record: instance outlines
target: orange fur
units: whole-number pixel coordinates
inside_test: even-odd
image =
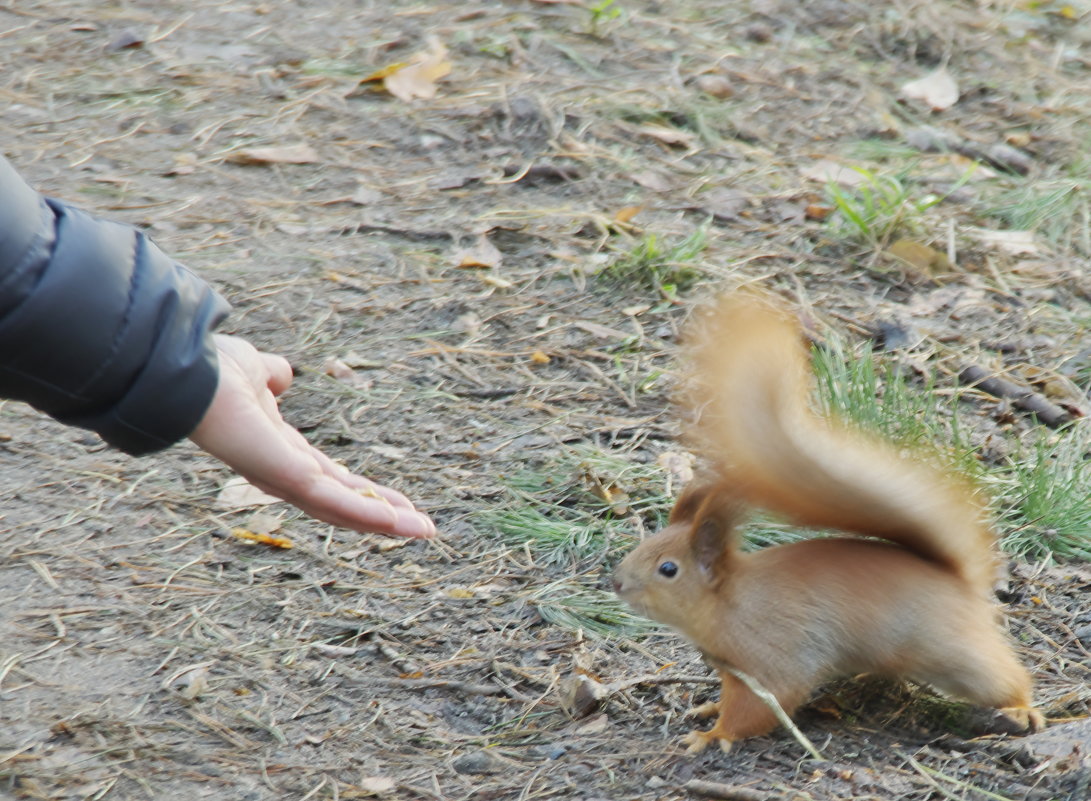
[[[790,715],[824,679],[863,672],[909,677],[980,705],[999,709],[1025,728],[1041,728],[1045,720],[1031,705],[1031,681],[1002,632],[990,592],[996,564],[994,536],[970,487],[922,460],[905,455],[891,445],[821,420],[808,407],[808,364],[797,324],[763,297],[738,292],[720,301],[699,327],[688,348],[693,357],[693,404],[698,416],[688,438],[714,466],[714,476],[695,483],[680,496],[665,531],[644,541],[620,564],[615,577],[616,591],[638,611],[678,629],[719,669],[723,685],[717,723],[709,731],[692,733],[686,740],[692,750],[765,733],[777,724],[774,715],[728,668],[748,674],[771,692]],[[763,507],[801,525],[832,528],[881,539],[836,538],[810,540],[744,554],[738,548],[735,526],[745,506]]]

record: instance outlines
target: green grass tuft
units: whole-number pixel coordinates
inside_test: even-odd
[[[701,227],[688,236],[674,242],[669,242],[653,233],[647,234],[629,250],[619,252],[599,274],[618,283],[658,292],[667,297],[672,297],[691,288],[705,273],[696,261],[708,246],[707,227]]]
[[[551,565],[565,565],[577,570],[582,566],[616,561],[635,544],[633,517],[639,517],[646,529],[656,530],[664,523],[672,500],[668,492],[666,472],[657,465],[638,462],[621,453],[609,453],[589,446],[562,453],[555,459],[502,478],[512,502],[507,505],[482,512],[479,520],[513,544],[529,548],[533,557]]]
[[[1017,557],[1041,559],[1050,556],[1091,560],[1091,451],[1085,426],[1072,426],[1058,436],[1039,427],[1032,432],[1030,444],[1017,451],[1005,465],[989,465],[979,459],[959,423],[959,395],[941,396],[930,381],[918,384],[907,379],[895,365],[876,366],[879,356],[866,346],[857,354],[848,355],[836,340],[825,349],[814,351],[814,366],[817,379],[816,405],[822,414],[833,414],[909,449],[935,453],[942,466],[971,477],[989,497],[1001,531],[1001,548]],[[776,528],[765,528],[763,542],[774,542],[780,535]]]
[[[984,211],[985,215],[998,220],[1008,229],[1033,231],[1058,249],[1084,256],[1091,256],[1091,182],[1084,171],[1072,177],[1049,180],[1021,181],[998,193]]]
[[[870,431],[907,449],[937,451],[941,462],[951,468],[975,476],[982,470],[971,444],[965,439],[957,414],[958,396],[945,396],[937,393],[932,378],[916,385],[899,366],[882,362],[869,343],[865,343],[858,354],[846,354],[843,344],[832,339],[825,348],[813,351],[813,364],[817,383],[816,404],[821,414],[835,416],[866,431]]]
[[[561,453],[557,458],[502,478],[509,492],[509,504],[479,513],[476,521],[513,545],[527,549],[532,559],[548,568],[561,569],[566,576],[590,576],[586,579],[564,578],[539,588],[529,599],[547,622],[597,635],[631,636],[653,625],[630,613],[613,593],[588,584],[609,569],[637,544],[636,527],[654,531],[664,525],[672,500],[666,471],[657,465],[635,461],[627,453],[607,452],[590,446]]]
[[[1001,479],[1002,491],[998,504],[1007,532],[1001,541],[1004,550],[1018,557],[1038,559],[1052,555],[1064,558],[1091,559],[1091,455],[1085,426],[1078,425],[1066,430],[1055,443],[1039,442],[1028,457],[1012,462]]]
[[[535,591],[530,600],[543,619],[554,625],[573,631],[578,630],[600,637],[632,637],[645,634],[656,629],[658,624],[634,613],[612,592],[584,585],[573,579],[562,579],[550,583]]]

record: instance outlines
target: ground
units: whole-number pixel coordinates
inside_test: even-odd
[[[441,540],[407,543],[331,529],[278,504],[255,508],[221,493],[231,474],[189,445],[133,460],[13,402],[0,407],[4,509],[0,527],[0,793],[3,798],[415,799],[683,799],[701,792],[751,799],[1079,799],[1089,792],[1087,564],[1022,548],[1002,599],[1051,728],[1034,738],[979,733],[926,690],[859,680],[828,688],[799,718],[824,759],[812,759],[786,731],[690,758],[679,745],[685,709],[711,696],[710,673],[693,649],[662,629],[605,636],[556,612],[578,596],[609,604],[609,564],[658,518],[608,504],[619,538],[596,552],[544,552],[506,536],[495,515],[541,502],[514,479],[529,470],[618,499],[623,477],[605,472],[603,454],[674,493],[679,412],[669,403],[678,334],[692,305],[726,284],[760,283],[802,309],[817,342],[871,343],[926,391],[948,397],[966,364],[1028,383],[1056,414],[1082,417],[1091,370],[1089,235],[1091,7],[1087,2],[651,2],[647,0],[429,3],[28,0],[0,6],[4,153],[39,190],[146,229],[165,250],[209,279],[235,306],[226,328],[291,358],[299,374],[281,409],[314,442],[351,468],[404,491],[439,522]],[[979,461],[1021,459],[1027,438],[1081,443],[1082,427],[1059,434],[1014,402],[973,391],[958,407]],[[270,530],[296,546],[284,550],[239,539],[232,529]],[[407,90],[381,74],[430,52]]]

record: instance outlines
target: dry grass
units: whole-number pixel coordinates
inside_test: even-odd
[[[922,692],[867,687],[819,700],[799,722],[829,761],[813,763],[782,733],[690,760],[675,746],[684,710],[710,691],[697,654],[665,632],[598,638],[542,604],[593,614],[609,588],[598,550],[554,559],[483,524],[487,513],[537,508],[594,522],[604,554],[655,527],[648,509],[611,516],[585,494],[513,498],[509,479],[527,469],[562,470],[565,455],[584,447],[646,472],[673,443],[678,424],[668,402],[676,337],[690,307],[718,284],[764,283],[802,307],[815,334],[856,345],[882,334],[875,358],[947,402],[966,363],[998,372],[1079,413],[1087,408],[1089,291],[1086,162],[1088,3],[652,2],[619,0],[608,6],[541,3],[158,3],[139,6],[56,0],[0,8],[0,92],[10,133],[4,151],[40,189],[148,228],[165,248],[213,280],[236,304],[230,327],[292,358],[300,372],[284,414],[347,465],[407,491],[441,521],[442,543],[401,545],[330,529],[274,506],[298,548],[273,552],[228,536],[251,513],[216,506],[226,471],[187,446],[137,462],[9,403],[0,407],[4,502],[0,548],[0,793],[20,798],[686,798],[693,778],[806,799],[1079,798],[1087,774],[1037,740],[975,739]],[[1017,561],[1007,607],[1046,713],[1057,722],[1087,717],[1086,567],[1052,564]],[[958,431],[986,468],[1029,462],[1039,441],[1079,442],[1084,430],[1051,433],[1010,403],[973,391],[957,405]],[[899,182],[913,219],[887,236],[849,237],[835,219],[825,160]],[[357,84],[371,73],[425,48],[429,34],[447,44],[454,69],[433,100],[406,104]],[[959,103],[939,113],[897,99],[900,85],[943,63],[963,88]],[[244,166],[231,160],[245,147],[302,144],[315,149],[315,163]],[[954,268],[905,265],[883,252],[901,234],[954,259]],[[609,689],[603,700],[570,717],[573,677],[591,676]],[[460,255],[486,235],[503,257],[499,267],[460,269]],[[355,366],[351,382],[322,373],[330,356]],[[1035,239],[998,241],[995,231],[1036,225]],[[607,268],[628,256],[637,280],[616,280]],[[724,98],[701,91],[701,76],[717,77]],[[647,498],[676,492],[665,475]],[[598,483],[630,475],[599,467]]]

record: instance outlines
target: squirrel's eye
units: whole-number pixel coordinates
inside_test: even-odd
[[[673,561],[665,561],[659,565],[658,570],[659,574],[667,578],[672,578],[676,576],[678,572],[678,567]]]

